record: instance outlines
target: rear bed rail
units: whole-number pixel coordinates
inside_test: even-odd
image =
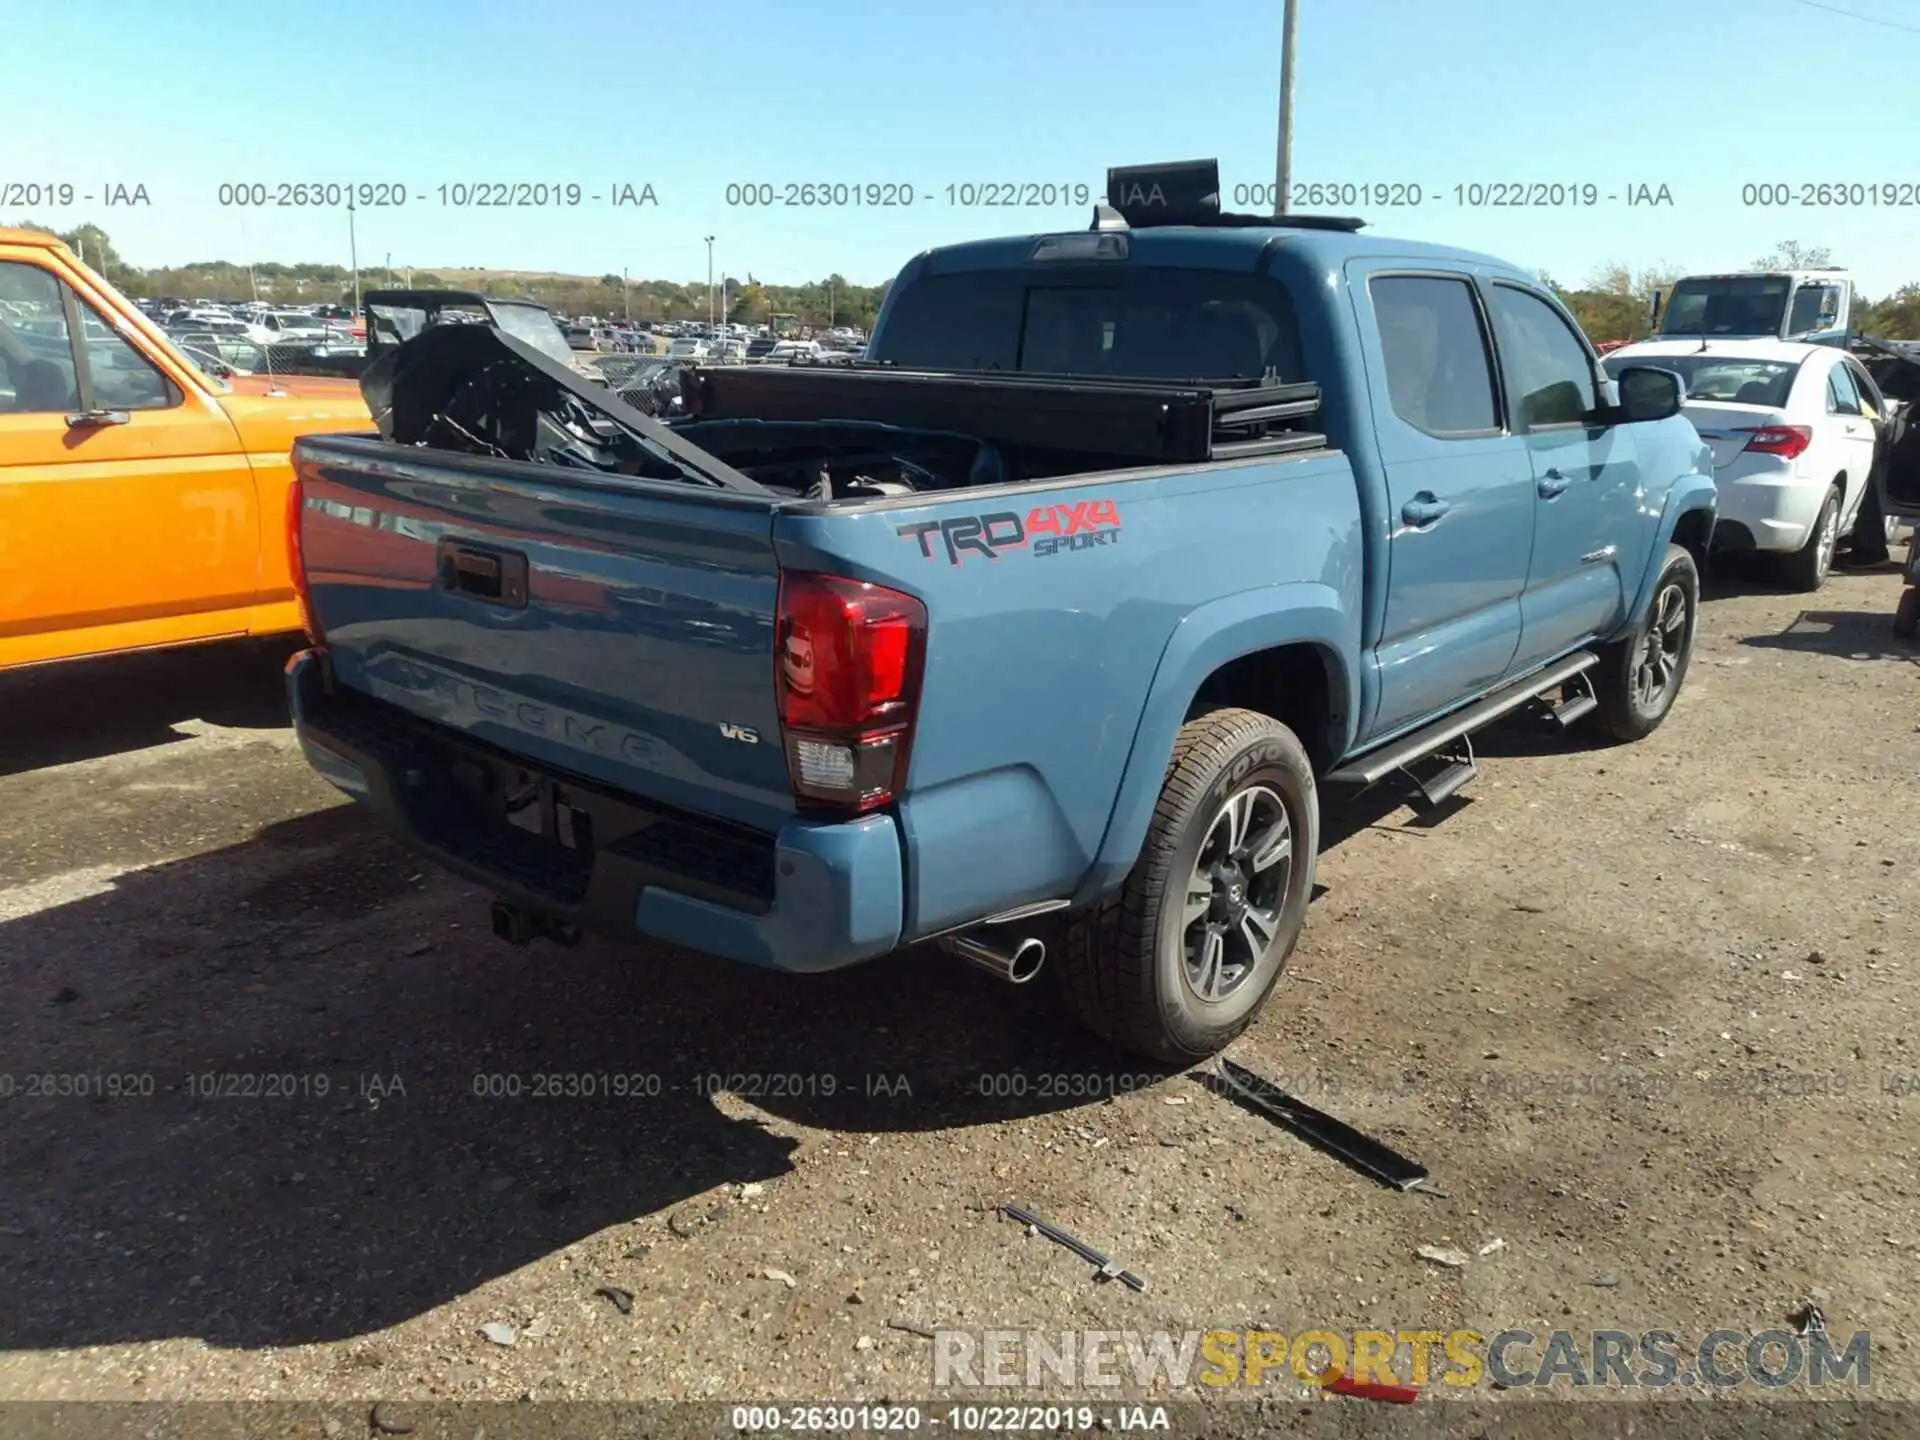
[[[865,362],[837,367],[692,367],[681,375],[686,415],[693,419],[753,419],[765,421],[871,421],[969,434],[994,443],[1130,457],[1149,463],[1185,464],[1322,447],[1324,436],[1294,427],[1320,410],[1321,390],[1315,382],[1163,380],[980,371],[911,370]]]

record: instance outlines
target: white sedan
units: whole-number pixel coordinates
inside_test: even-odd
[[[1841,537],[1850,531],[1865,495],[1881,441],[1877,420],[1887,415],[1889,406],[1860,362],[1836,347],[1767,340],[1647,341],[1613,350],[1602,362],[1614,376],[1627,365],[1649,365],[1679,373],[1686,389],[1682,410],[1712,450],[1719,501],[1713,548],[1764,551],[1778,556],[1787,580],[1796,590],[1814,591],[1825,582]]]

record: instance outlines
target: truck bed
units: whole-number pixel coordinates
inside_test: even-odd
[[[1109,386],[1100,399],[1174,414],[1190,395],[1225,458],[1170,462],[1033,444],[1018,434],[1017,392],[1069,395],[1070,384],[1033,378],[866,376],[835,393],[896,396],[893,405],[816,401],[809,420],[714,412],[741,408],[731,378],[709,373],[696,415],[671,429],[592,397],[611,424],[555,425],[572,403],[565,386],[538,387],[529,424],[524,369],[477,406],[440,387],[431,406],[375,406],[386,437],[324,437],[297,446],[299,546],[318,645],[291,682],[303,740],[317,768],[387,813],[450,866],[562,916],[615,915],[618,927],[792,969],[838,966],[978,919],[1000,905],[1061,899],[1092,882],[1155,671],[1180,625],[1202,605],[1309,603],[1359,626],[1357,487],[1346,458],[1291,429],[1304,394],[1260,394],[1221,432],[1206,385]],[[895,598],[925,616],[904,777],[878,809],[839,811],[803,794],[776,687],[793,680],[793,647],[779,648],[790,590],[820,576]],[[960,389],[996,396],[1004,417],[970,431],[927,426]],[[762,388],[821,394],[844,379],[820,373]],[[975,856],[967,866],[918,867],[921,854]],[[647,834],[663,840],[638,869],[632,852]],[[1176,423],[1152,443],[1194,443]]]

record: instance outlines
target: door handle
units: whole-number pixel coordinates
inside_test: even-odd
[[[1450,502],[1438,498],[1430,492],[1422,491],[1407,501],[1401,512],[1404,524],[1414,528],[1423,528],[1436,522],[1452,508]]]
[[[1553,499],[1563,493],[1570,485],[1570,480],[1558,470],[1547,470],[1537,482],[1537,494],[1544,499]]]

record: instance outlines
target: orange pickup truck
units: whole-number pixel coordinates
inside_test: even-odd
[[[51,235],[0,227],[0,668],[301,628],[284,539],[292,441],[305,433],[371,430],[373,424],[355,381],[320,377],[208,376],[186,359],[147,318]]]

